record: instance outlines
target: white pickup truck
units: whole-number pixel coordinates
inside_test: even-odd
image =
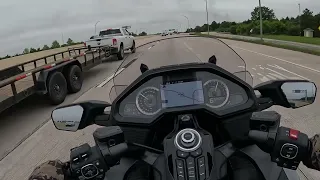
[[[124,58],[124,51],[130,49],[133,54],[136,50],[134,37],[124,28],[112,28],[114,29],[101,30],[99,34],[99,36],[94,36],[84,43],[84,45],[89,49],[87,50],[91,50],[91,48],[94,48],[102,46],[110,46],[111,48],[111,54],[116,54],[119,60],[125,59]]]

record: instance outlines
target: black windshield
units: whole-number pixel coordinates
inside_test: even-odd
[[[100,34],[98,35],[102,36],[111,35],[117,34],[121,34],[121,33],[120,29],[107,29],[109,30],[100,31]]]

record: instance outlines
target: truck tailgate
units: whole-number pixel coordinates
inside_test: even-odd
[[[114,37],[104,37],[102,38],[98,38],[87,41],[86,42],[86,46],[96,47],[99,46],[104,46],[108,45],[111,46],[113,45],[112,38]]]

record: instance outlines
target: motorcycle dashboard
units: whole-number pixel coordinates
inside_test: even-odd
[[[115,120],[120,123],[150,124],[163,115],[171,112],[176,113],[193,110],[205,110],[219,117],[240,111],[252,107],[254,102],[250,96],[251,91],[242,84],[227,77],[223,77],[215,73],[207,71],[180,71],[176,72],[172,72],[160,73],[150,78],[146,81],[132,88],[130,93],[125,93],[125,95],[116,101]]]

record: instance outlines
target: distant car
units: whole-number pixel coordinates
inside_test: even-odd
[[[176,29],[169,29],[168,32],[169,35],[173,35],[175,30]]]
[[[162,31],[164,32],[160,35],[163,36],[167,36],[168,34],[168,32],[166,31]]]

